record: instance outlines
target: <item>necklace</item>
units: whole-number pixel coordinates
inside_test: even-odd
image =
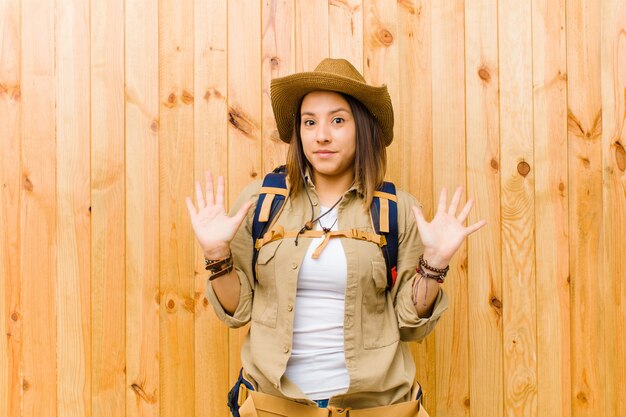
[[[298,240],[300,235],[304,233],[308,230],[312,230],[314,224],[317,222],[320,224],[324,233],[328,233],[332,228],[338,219],[336,218],[333,224],[330,228],[326,228],[322,226],[319,220],[335,208],[343,199],[343,194],[328,210],[321,214],[317,217],[306,222],[304,226],[300,230],[295,240],[295,246],[299,245],[298,244]],[[312,209],[312,201],[311,204]],[[308,192],[307,195],[308,197]],[[309,199],[310,200],[310,196]]]

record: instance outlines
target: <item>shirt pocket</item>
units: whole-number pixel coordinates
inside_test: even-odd
[[[366,284],[363,292],[362,313],[362,329],[364,349],[373,349],[391,345],[399,340],[399,332],[394,310],[389,293],[387,290],[387,271],[385,262],[378,260],[371,260],[371,275]]]
[[[256,274],[255,291],[254,295],[251,315],[253,321],[272,328],[276,328],[278,306],[276,280],[276,253],[283,240],[278,240],[264,245],[259,251],[256,267]]]

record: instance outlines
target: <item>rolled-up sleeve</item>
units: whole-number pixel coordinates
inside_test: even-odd
[[[427,318],[420,318],[413,303],[413,284],[417,276],[416,269],[419,256],[424,250],[422,245],[414,215],[412,211],[412,206],[421,206],[413,196],[399,189],[398,194],[398,223],[399,229],[398,276],[396,285],[392,292],[401,340],[406,341],[421,341],[432,332],[443,312],[448,308],[449,302],[446,294],[441,287],[434,303],[432,314]]]
[[[231,315],[226,312],[217,297],[210,281],[207,282],[206,291],[206,296],[213,308],[218,318],[224,322],[228,327],[235,328],[243,326],[249,322],[251,317],[253,296],[254,296],[254,280],[252,270],[253,247],[252,236],[252,225],[254,213],[257,204],[259,192],[262,184],[261,180],[257,180],[246,187],[230,210],[230,216],[234,215],[245,202],[253,200],[253,204],[230,245],[234,263],[235,270],[239,278],[240,286],[239,301],[235,312]]]

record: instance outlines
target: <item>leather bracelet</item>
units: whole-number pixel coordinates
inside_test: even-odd
[[[419,265],[431,271],[436,273],[441,274],[445,277],[445,276],[449,270],[449,265],[444,268],[436,268],[431,266],[424,260],[423,255],[422,253],[419,258]]]
[[[445,276],[446,274],[445,273],[436,275],[427,273],[423,268],[421,264],[416,268],[416,271],[421,277],[436,280],[439,284],[444,283]]]
[[[232,255],[230,252],[227,257],[215,260],[210,260],[205,258],[205,269],[211,273],[209,277],[209,282],[232,271],[233,269],[233,260]]]

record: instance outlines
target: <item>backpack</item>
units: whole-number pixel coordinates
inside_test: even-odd
[[[376,235],[380,238],[379,245],[383,253],[387,268],[387,290],[391,290],[397,277],[398,239],[398,213],[396,191],[395,185],[390,182],[384,182],[380,188],[375,193],[370,209],[370,214]],[[260,247],[264,244],[262,241],[268,229],[281,212],[288,195],[288,191],[286,183],[286,170],[284,165],[279,167],[264,177],[253,219],[252,232],[254,247],[252,266],[253,274],[256,274],[256,264]],[[351,236],[363,240],[362,236]]]

